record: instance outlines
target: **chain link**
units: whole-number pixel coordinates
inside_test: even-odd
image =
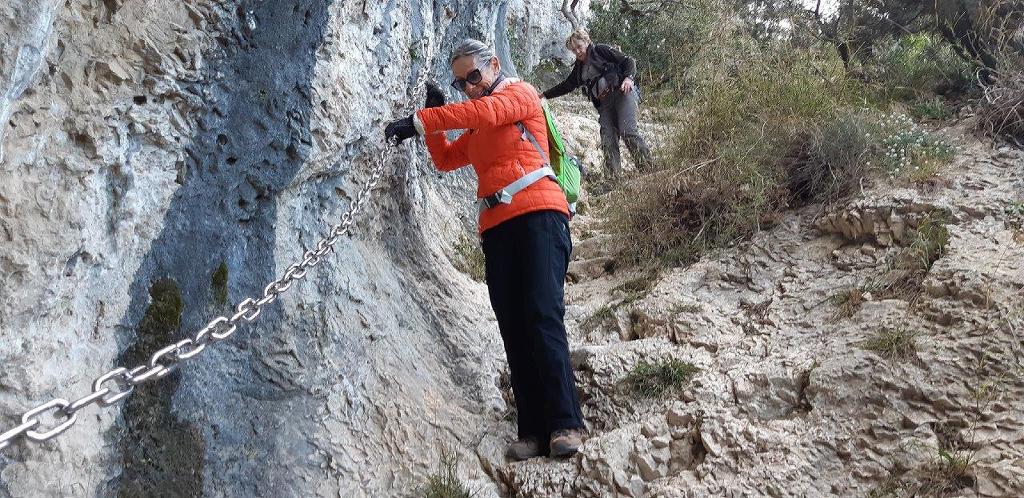
[[[264,289],[261,299],[247,298],[238,304],[232,316],[218,316],[209,322],[193,336],[167,346],[153,354],[147,363],[130,369],[123,367],[115,368],[94,379],[91,392],[72,402],[57,397],[24,413],[20,424],[0,435],[0,449],[5,448],[22,436],[37,442],[47,441],[59,435],[76,423],[79,411],[92,404],[107,407],[120,403],[132,393],[136,386],[165,377],[177,369],[182,362],[198,356],[211,345],[229,338],[242,323],[250,323],[259,317],[264,307],[272,303],[327,256],[344,235],[348,234],[354,221],[383,177],[384,170],[397,145],[395,141],[387,141],[381,155],[381,160],[373,169],[371,175],[343,215],[339,224],[333,226],[314,248],[304,252],[302,261],[289,266],[280,278],[269,283]],[[38,416],[50,411],[55,418],[64,418],[60,423],[46,430],[36,430],[42,423]],[[424,71],[418,79],[413,92],[413,99],[419,99],[429,73]]]
[[[39,425],[39,420],[33,419],[26,423],[23,423],[8,431],[0,434],[0,450],[11,444],[11,441]]]
[[[77,413],[67,413],[70,403],[64,399],[59,398],[55,398],[34,408],[25,413],[22,417],[22,425],[34,422],[41,422],[36,418],[43,413],[52,410],[55,416],[61,415],[65,416],[65,421],[44,432],[33,430],[26,430],[24,434],[30,439],[37,442],[45,441],[57,436],[72,426],[77,420]]]

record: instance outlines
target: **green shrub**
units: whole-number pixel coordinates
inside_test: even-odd
[[[920,34],[891,40],[877,52],[866,82],[862,74],[850,74],[833,47],[775,39],[755,39],[722,4],[700,3],[709,12],[702,33],[709,34],[697,47],[680,43],[680,52],[670,51],[668,57],[646,54],[663,65],[667,80],[686,88],[673,94],[677,121],[668,125],[672,130],[658,148],[660,171],[628,181],[610,194],[603,209],[607,232],[617,234],[618,254],[625,264],[652,266],[689,264],[710,251],[732,245],[777,222],[785,209],[812,203],[831,203],[860,192],[865,177],[883,175],[916,181],[933,176],[953,155],[953,148],[902,114],[885,115],[890,101],[906,88],[925,88],[924,81],[940,80],[949,86],[960,83],[967,66],[954,63],[950,45],[934,37]],[[619,2],[612,2],[613,10],[598,12],[600,31],[640,50],[646,37],[673,40],[653,18],[687,15],[673,9],[654,15],[648,29],[610,31],[613,19],[629,24],[630,13],[608,17]],[[921,108],[935,115],[938,111],[925,105]],[[681,30],[697,29],[687,23]]]
[[[872,133],[878,129],[872,114],[864,111],[849,110],[841,113],[838,117],[823,124],[811,127],[793,140],[788,153],[782,159],[782,165],[787,174],[790,206],[794,207],[814,202],[831,202],[855,192],[867,174],[873,148]]]
[[[940,97],[934,96],[932,97],[919,99],[912,104],[911,111],[914,117],[920,119],[925,120],[938,121],[950,119],[954,114],[954,110]]]
[[[876,157],[882,167],[893,176],[904,176],[916,179],[932,176],[938,168],[952,159],[954,154],[954,148],[943,140],[919,126],[908,115],[895,113],[880,121],[878,129]]]
[[[682,6],[674,2],[665,2],[665,8],[642,10],[632,8],[635,2],[626,3],[621,0],[612,0],[604,4],[594,3],[593,8],[594,16],[590,21],[588,29],[594,43],[602,43],[616,46],[637,61],[637,83],[653,91],[656,99],[666,103],[677,102],[685,95],[688,84],[687,72],[698,53],[722,38],[722,26],[728,24],[723,5],[719,0],[695,0]]]
[[[865,71],[882,100],[900,100],[909,101],[919,97],[940,94],[962,95],[975,87],[975,66],[956,53],[954,46],[937,35],[926,33],[917,33],[896,38],[888,37],[876,42],[873,47],[873,57],[866,61]]]
[[[680,387],[694,377],[701,370],[692,364],[673,359],[669,359],[652,363],[643,361],[636,365],[626,376],[625,383],[633,393],[639,396],[648,398],[660,396],[667,391]]]
[[[839,60],[814,51],[761,46],[745,46],[741,59],[701,62],[706,79],[694,87],[689,112],[666,147],[665,170],[627,184],[623,190],[611,196],[608,223],[611,232],[624,234],[619,249],[626,262],[645,264],[686,264],[709,250],[726,246],[776,222],[781,210],[791,204],[787,183],[787,165],[780,159],[801,146],[794,143],[822,133],[843,134],[842,125],[824,125],[840,118],[851,103],[858,101],[857,85],[846,78]],[[841,155],[846,144],[827,143],[835,139],[821,136],[808,145],[817,153]],[[802,192],[800,196],[816,198],[818,194]]]

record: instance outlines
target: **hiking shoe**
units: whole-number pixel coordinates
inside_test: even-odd
[[[531,437],[519,439],[509,445],[506,452],[506,456],[514,460],[524,460],[541,455],[543,447],[539,438]]]
[[[550,442],[551,457],[567,457],[576,453],[582,444],[582,431],[579,429],[564,429],[553,432]]]

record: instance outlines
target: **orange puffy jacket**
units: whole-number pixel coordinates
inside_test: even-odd
[[[530,141],[523,139],[515,123],[522,122],[536,138],[547,154],[547,126],[538,91],[529,83],[507,78],[497,86],[491,95],[463,102],[422,109],[416,113],[417,126],[424,135],[428,149],[437,168],[442,171],[451,171],[472,163],[478,177],[477,198],[489,196],[543,165],[544,161]],[[510,204],[500,204],[482,211],[479,220],[480,233],[516,216],[540,210],[554,210],[569,215],[567,200],[559,185],[546,176],[516,194]],[[448,142],[444,130],[468,129],[454,142]]]

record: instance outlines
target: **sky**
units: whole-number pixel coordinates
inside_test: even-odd
[[[834,14],[838,5],[838,0],[821,0],[821,13],[823,18],[829,18]],[[817,3],[817,0],[802,0],[802,3],[809,9],[813,9]]]

